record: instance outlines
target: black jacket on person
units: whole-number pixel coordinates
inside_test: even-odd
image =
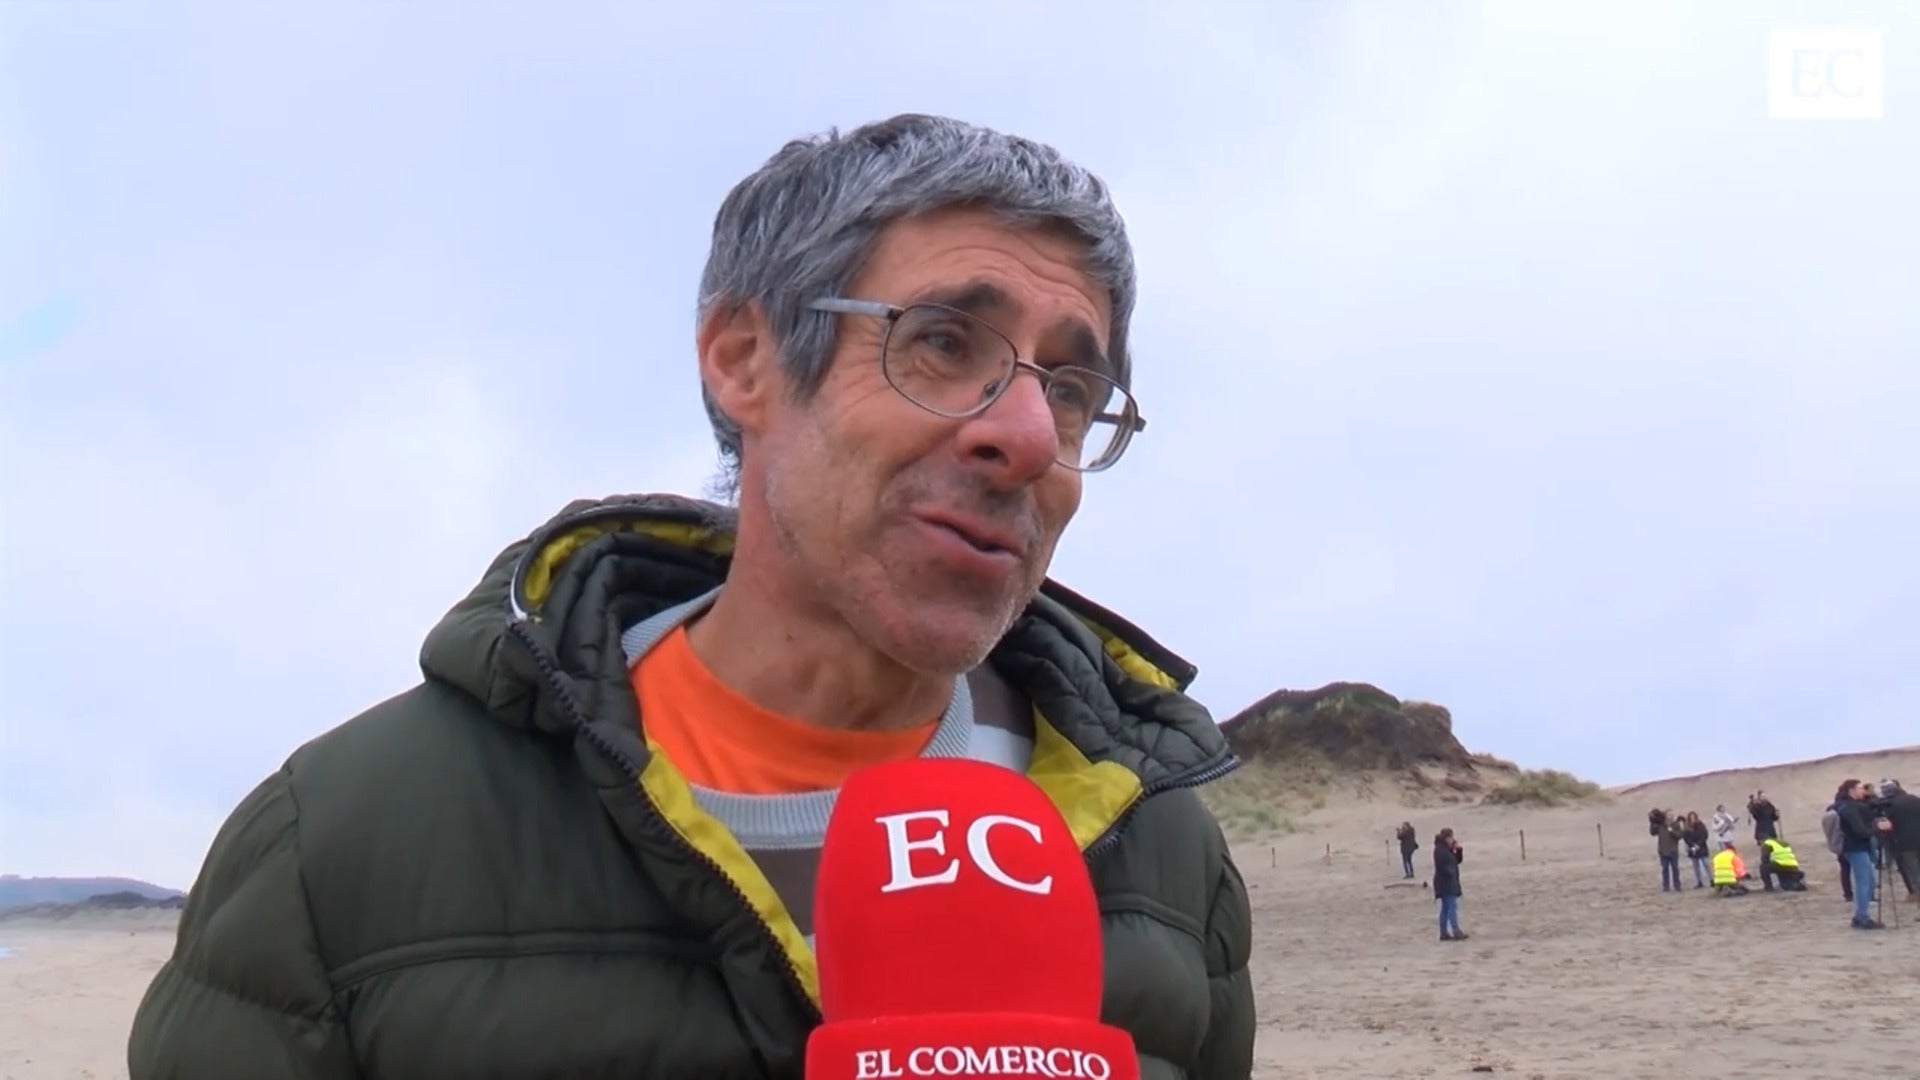
[[[1774,804],[1768,799],[1749,801],[1747,808],[1754,825],[1755,838],[1777,835],[1777,822],[1780,814]]]
[[[1440,843],[1434,850],[1434,867],[1433,892],[1436,898],[1458,897],[1462,896],[1459,866],[1464,858],[1464,852]]]
[[[1872,841],[1876,832],[1874,812],[1866,802],[1858,799],[1845,799],[1836,804],[1844,837],[1843,854],[1872,851]]]
[[[1410,855],[1420,847],[1416,833],[1410,829],[1397,830],[1400,851],[1404,856]]]
[[[1683,837],[1686,843],[1688,858],[1705,858],[1709,856],[1709,831],[1705,822],[1689,825],[1684,829]]]
[[[1887,800],[1886,815],[1894,827],[1890,842],[1896,851],[1920,851],[1920,796],[1907,791],[1900,791]]]

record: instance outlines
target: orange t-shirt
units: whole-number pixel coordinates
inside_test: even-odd
[[[695,785],[734,794],[783,795],[838,788],[849,773],[864,766],[918,756],[934,735],[939,719],[910,729],[891,731],[856,731],[826,728],[768,711],[721,683],[694,653],[684,626],[676,628],[629,669],[646,737]]]

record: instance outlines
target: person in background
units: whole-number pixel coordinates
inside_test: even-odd
[[[1844,902],[1851,904],[1853,900],[1852,878],[1849,861],[1845,853],[1845,834],[1841,823],[1840,812],[1844,799],[1836,799],[1822,814],[1821,823],[1823,838],[1828,851],[1836,856],[1838,867],[1838,880],[1841,887]]]
[[[1704,888],[1708,883],[1710,872],[1709,830],[1696,811],[1688,811],[1682,836],[1691,865],[1696,889]]]
[[[1712,819],[1712,828],[1716,843],[1723,843],[1731,839],[1732,834],[1737,825],[1739,818],[1728,811],[1724,804],[1718,804]]]
[[[1756,791],[1748,803],[1747,810],[1754,823],[1754,838],[1757,845],[1769,837],[1774,837],[1778,835],[1779,812],[1764,791]]]
[[[1459,941],[1468,939],[1469,935],[1460,928],[1458,914],[1461,895],[1460,867],[1464,857],[1464,850],[1451,827],[1441,829],[1434,839],[1434,868],[1433,891],[1439,905],[1440,941]]]
[[[1411,880],[1416,876],[1412,857],[1419,847],[1415,827],[1409,822],[1403,822],[1396,832],[1403,864],[1403,879]]]
[[[1679,866],[1679,855],[1684,829],[1683,822],[1675,815],[1668,813],[1656,833],[1657,849],[1661,871],[1661,887],[1663,892],[1679,892],[1683,890]]]
[[[1896,779],[1882,781],[1882,798],[1886,808],[1885,815],[1892,827],[1888,842],[1893,862],[1901,877],[1910,901],[1920,904],[1920,797],[1906,791]]]
[[[1746,870],[1733,841],[1724,841],[1721,849],[1712,859],[1712,879],[1715,897],[1741,896],[1746,895],[1751,891],[1741,882],[1746,875]]]
[[[1778,838],[1770,838],[1762,842],[1762,861],[1760,867],[1760,876],[1766,891],[1775,891],[1775,879],[1779,879],[1779,888],[1783,891],[1806,891],[1803,872],[1791,847]]]
[[[1850,870],[1853,906],[1852,928],[1864,930],[1882,930],[1882,924],[1870,917],[1871,905],[1875,896],[1877,877],[1872,851],[1876,833],[1891,831],[1891,824],[1886,818],[1876,818],[1870,806],[1872,787],[1864,781],[1848,778],[1838,789],[1835,803],[1843,840],[1843,855]]]

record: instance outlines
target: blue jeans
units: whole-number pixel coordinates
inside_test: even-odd
[[[1679,891],[1682,887],[1677,855],[1660,855],[1662,891]]]
[[[1460,898],[1456,896],[1439,897],[1439,928],[1442,935],[1459,934],[1460,930],[1458,915]]]
[[[1691,858],[1692,868],[1697,887],[1705,887],[1710,877],[1709,865],[1710,860],[1704,856],[1696,856]]]
[[[1876,870],[1872,851],[1846,851],[1846,856],[1852,882],[1854,898],[1854,909],[1853,922],[1857,925],[1869,922],[1871,906],[1876,887]]]

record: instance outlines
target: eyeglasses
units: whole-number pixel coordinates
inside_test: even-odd
[[[889,385],[909,401],[934,414],[955,419],[978,416],[1002,396],[1022,369],[1039,378],[1055,421],[1059,446],[1057,463],[1079,472],[1097,472],[1113,466],[1145,423],[1131,394],[1107,375],[1079,366],[1042,367],[1020,358],[1015,346],[1003,333],[969,313],[944,305],[925,303],[903,307],[876,301],[824,297],[808,305],[813,311],[883,318],[888,324],[882,347],[882,373]]]

